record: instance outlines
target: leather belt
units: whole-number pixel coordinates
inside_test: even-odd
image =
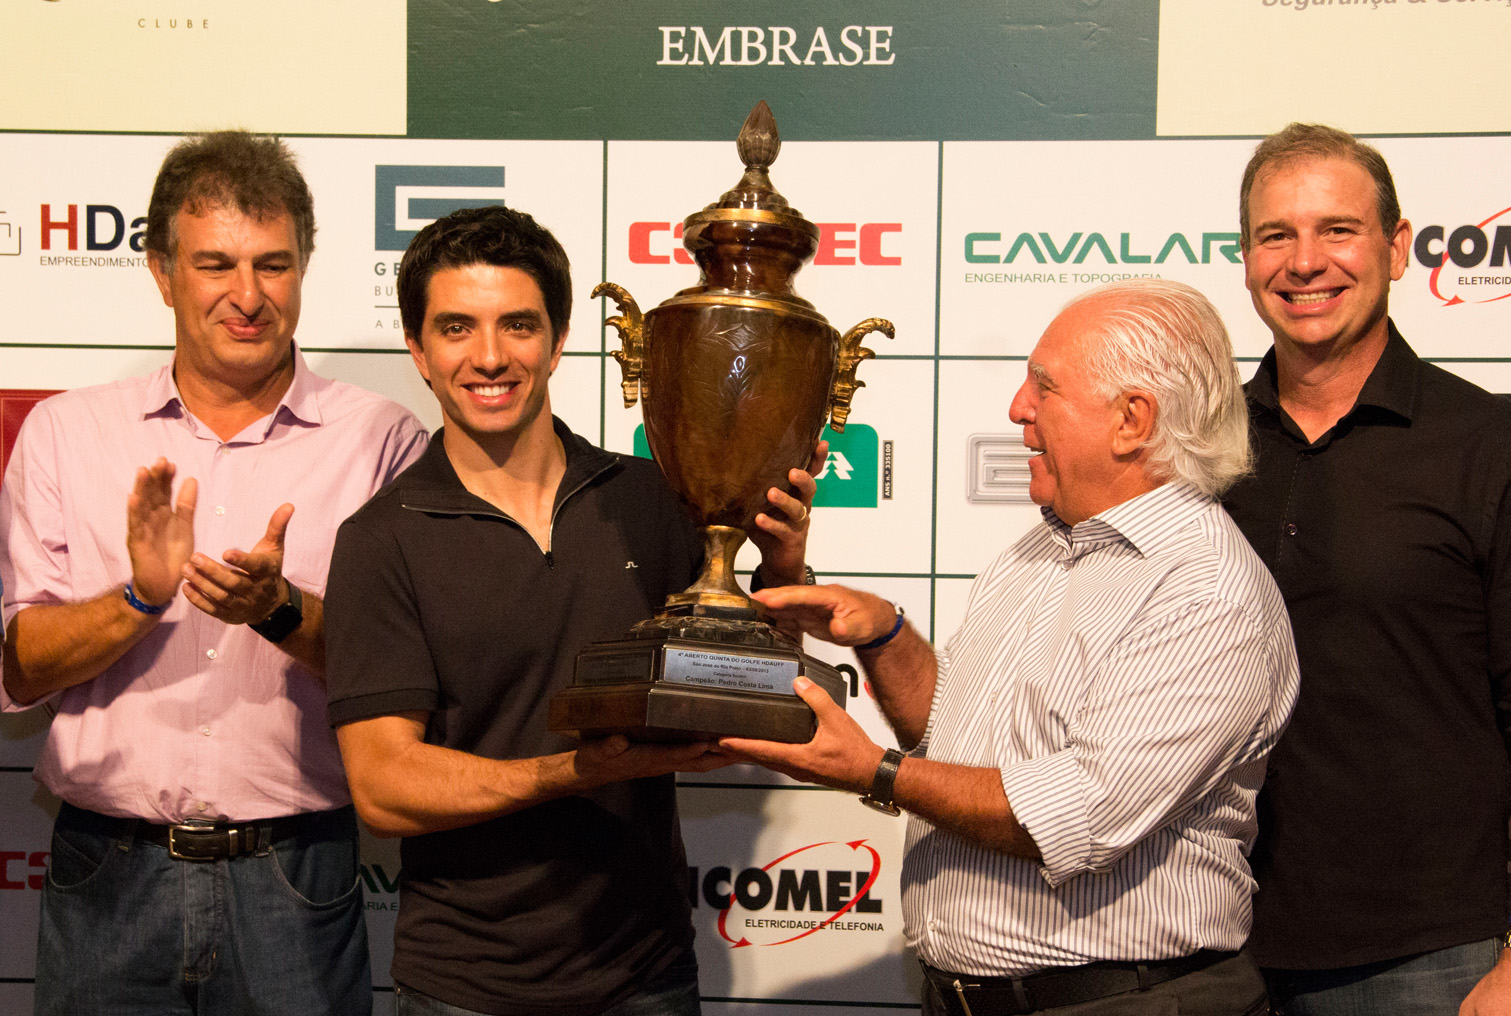
[[[252,822],[204,824],[200,823],[160,825],[138,820],[134,834],[135,840],[165,847],[174,859],[194,862],[218,860],[265,852],[271,848],[273,842],[297,835],[308,823],[313,813]]]
[[[1182,958],[1144,963],[1105,961],[1018,977],[987,977],[949,973],[922,963],[924,974],[943,1000],[947,1011],[955,1016],[1013,1016],[1080,1003],[1127,992],[1142,991],[1239,955],[1235,952],[1203,950]]]

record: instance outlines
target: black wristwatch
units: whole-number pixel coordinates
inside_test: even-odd
[[[750,593],[758,592],[765,588],[769,588],[762,579],[759,563],[752,573],[750,583]],[[811,585],[817,584],[816,574],[810,565],[804,564],[804,579],[802,584]]]
[[[867,806],[889,815],[896,816],[900,814],[900,810],[893,801],[895,780],[902,760],[905,756],[896,749],[886,749],[876,771],[872,785],[867,795],[861,797],[860,801]]]
[[[302,606],[302,595],[297,586],[284,579],[287,590],[287,600],[273,611],[266,619],[248,625],[252,630],[274,644],[279,644],[302,624],[303,619]]]

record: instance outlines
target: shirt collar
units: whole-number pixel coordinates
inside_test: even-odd
[[[433,434],[426,450],[413,466],[402,474],[399,481],[401,505],[412,510],[451,514],[474,514],[497,515],[499,511],[488,502],[467,490],[457,474],[444,447],[444,427]],[[562,441],[567,460],[566,469],[557,489],[556,505],[601,473],[618,464],[621,456],[597,447],[570,430],[564,422],[552,416],[553,430]]]
[[[313,426],[321,425],[323,418],[320,410],[317,378],[307,366],[296,343],[292,348],[295,376],[269,419],[269,427],[282,416],[287,416],[298,422]],[[176,355],[172,360],[149,377],[143,396],[142,415],[144,419],[156,416],[180,417],[187,414],[173,375]]]
[[[1156,553],[1174,541],[1176,534],[1215,501],[1184,481],[1173,481],[1110,508],[1072,527],[1068,526],[1049,508],[1041,508],[1045,521],[1058,544],[1074,554],[1113,542],[1126,542],[1144,558]]]
[[[1343,419],[1347,419],[1364,406],[1376,407],[1410,421],[1416,405],[1422,367],[1422,362],[1401,335],[1392,321],[1388,323],[1387,345],[1361,389],[1354,406]],[[1272,412],[1279,413],[1278,374],[1273,346],[1261,361],[1255,374],[1245,387],[1249,401]]]

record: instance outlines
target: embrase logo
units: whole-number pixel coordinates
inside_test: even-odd
[[[872,26],[850,25],[834,29],[832,45],[830,31],[822,26],[730,26],[706,29],[699,25],[659,26],[662,44],[657,66],[845,66],[892,66],[897,56],[891,51],[893,26]]]
[[[736,874],[731,866],[689,867],[689,901],[695,909],[705,905],[718,912],[717,932],[732,948],[785,945],[821,932],[884,932],[883,901],[870,896],[881,871],[881,855],[863,839],[851,841],[821,841],[792,850],[763,865],[746,867]],[[868,919],[859,915],[878,915]]]
[[[1428,225],[1418,231],[1413,247],[1416,260],[1431,271],[1428,281],[1429,292],[1446,306],[1497,302],[1511,296],[1511,223],[1496,223],[1511,214],[1511,207],[1506,207],[1480,222],[1448,228],[1442,225]]]
[[[404,251],[421,228],[456,210],[504,203],[505,166],[455,166],[375,165],[375,249],[381,251]]]

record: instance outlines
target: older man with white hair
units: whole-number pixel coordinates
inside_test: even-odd
[[[720,749],[805,780],[858,792],[872,808],[911,812],[902,877],[906,935],[926,970],[925,1015],[980,1016],[1038,1012],[1260,1015],[1267,1007],[1263,978],[1242,947],[1249,932],[1253,883],[1245,857],[1255,835],[1255,802],[1269,752],[1284,726],[1297,693],[1297,666],[1289,621],[1276,585],[1217,499],[1249,463],[1246,413],[1226,331],[1213,306],[1191,287],[1161,280],[1138,280],[1098,289],[1072,302],[1049,326],[1033,351],[1009,413],[1032,450],[1030,491],[1044,519],[977,577],[964,625],[939,654],[884,599],[839,586],[784,587],[757,594],[774,612],[798,618],[809,633],[854,649],[905,753],[879,747],[815,685],[800,678],[794,688],[820,717],[815,739],[801,746],[725,738]]]

